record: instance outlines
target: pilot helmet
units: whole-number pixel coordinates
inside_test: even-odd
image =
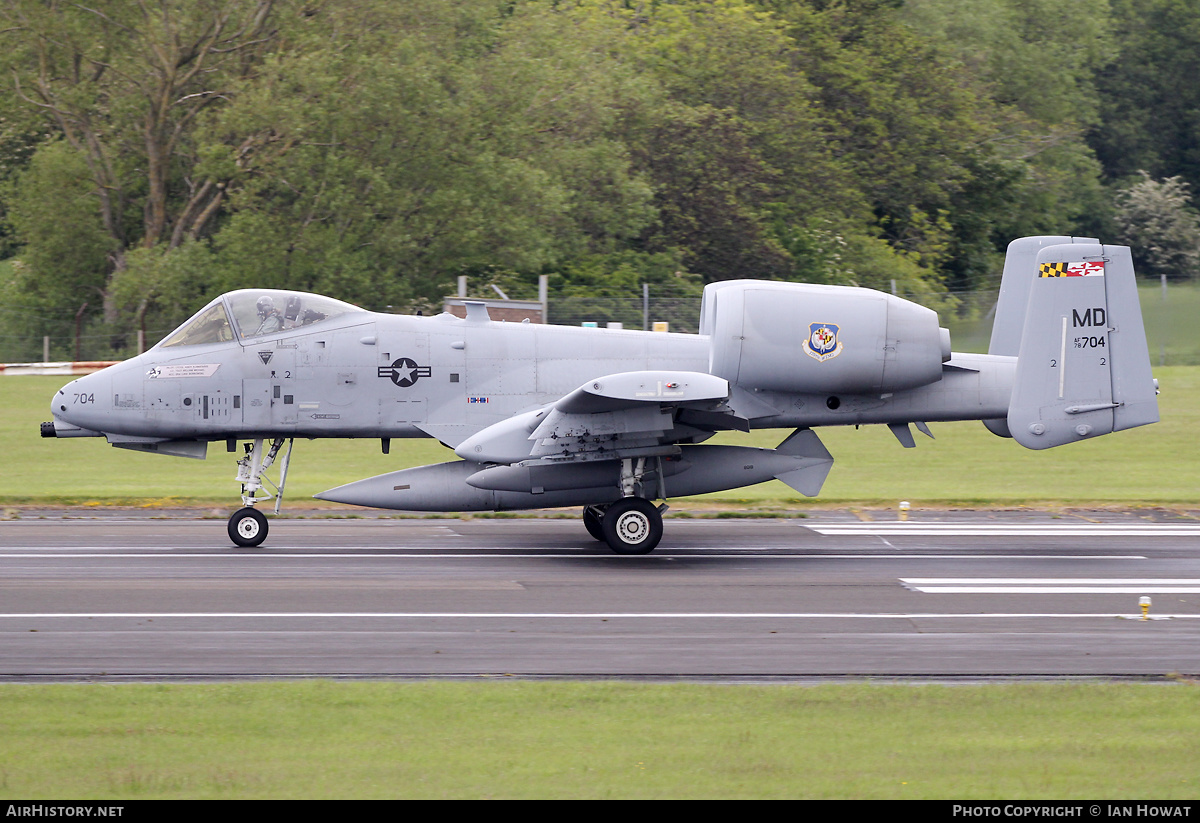
[[[274,310],[273,299],[269,296],[264,295],[258,298],[256,305],[258,316],[261,318],[265,318]]]

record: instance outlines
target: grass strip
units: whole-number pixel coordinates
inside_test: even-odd
[[[1032,683],[989,685],[720,685],[496,681],[460,683],[339,682],[319,680],[276,683],[1,686],[0,691],[0,797],[29,799],[250,798],[738,798],[1187,799],[1200,791],[1200,690],[1193,684]]]
[[[936,440],[917,435],[918,447],[904,450],[884,426],[822,428],[818,432],[837,461],[819,498],[810,501],[777,481],[686,500],[682,504],[761,506],[784,511],[847,505],[890,507],[905,499],[915,506],[991,507],[1040,504],[1048,500],[1059,506],[1193,506],[1200,488],[1200,462],[1194,459],[1195,433],[1200,423],[1200,367],[1167,367],[1156,370],[1162,386],[1159,424],[1045,451],[1028,451],[1011,440],[994,437],[977,422],[932,424]],[[225,453],[223,441],[211,444],[207,461],[196,461],[111,448],[100,438],[40,439],[37,424],[49,418],[49,399],[66,380],[53,377],[0,377],[0,453],[5,455],[5,470],[0,473],[0,505],[127,505],[142,506],[215,505],[227,510],[236,506],[236,455]],[[430,439],[393,441],[391,455],[381,454],[378,440],[298,441],[287,484],[291,505],[312,506],[311,495],[327,488],[401,468],[456,459],[453,453]],[[749,434],[725,433],[710,442],[774,448],[789,432],[758,431]]]

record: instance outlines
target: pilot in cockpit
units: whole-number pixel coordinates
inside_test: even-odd
[[[283,317],[280,311],[275,308],[273,299],[269,296],[265,295],[258,298],[256,305],[258,317],[260,318],[260,324],[254,335],[268,334],[282,330],[284,324]]]

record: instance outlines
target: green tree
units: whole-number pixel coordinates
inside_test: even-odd
[[[806,5],[722,0],[709,3],[663,2],[629,12],[631,58],[662,86],[669,99],[639,137],[632,132],[638,166],[654,183],[659,220],[641,239],[647,250],[679,248],[688,267],[709,281],[751,276],[847,283],[874,277],[910,277],[912,268],[900,257],[909,251],[866,242],[881,232],[858,169],[837,141],[842,115],[830,108],[812,69],[819,60],[813,39],[829,52],[836,52],[835,37],[813,28],[837,29],[838,21],[822,20]],[[936,278],[931,262],[922,276]]]
[[[1118,182],[1136,178],[1140,169],[1156,178],[1178,175],[1195,191],[1200,184],[1200,88],[1194,79],[1200,75],[1200,12],[1192,0],[1111,0],[1116,46],[1111,62],[1096,77],[1101,100],[1100,119],[1089,139],[1103,165],[1107,180]]]
[[[845,250],[858,249],[859,261],[851,268],[866,275],[868,266],[876,276],[894,266],[900,276],[912,275],[906,263],[917,263],[930,281],[940,282],[968,256],[958,222],[964,193],[980,181],[977,171],[992,156],[988,141],[996,126],[995,106],[970,83],[963,83],[962,70],[933,43],[903,22],[897,11],[898,3],[840,0],[759,0],[783,20],[795,45],[789,57],[816,90],[815,100],[827,125],[826,141],[843,178],[858,193],[863,209],[838,225],[836,233],[853,241]],[[885,239],[888,248],[879,250],[871,239]]]
[[[151,247],[163,241],[174,246],[208,228],[224,196],[220,180],[196,174],[194,127],[201,113],[226,101],[231,82],[245,76],[271,39],[273,0],[148,0],[136,4],[110,3],[94,7],[52,0],[6,0],[0,7],[5,49],[0,64],[11,79],[14,97],[31,110],[85,162],[100,222],[108,239],[108,279],[123,268],[126,251],[138,245]],[[27,232],[20,237],[30,251],[29,260],[45,255],[34,247],[70,241]],[[30,262],[37,276],[87,279],[88,271],[71,271],[61,264],[51,271]],[[117,311],[106,282],[100,288],[105,317],[113,321]],[[48,142],[39,151],[60,152]],[[73,228],[58,221],[62,233],[69,234]]]
[[[293,0],[157,0],[89,6],[53,0],[0,0],[10,92],[0,103],[0,155],[12,158],[0,196],[12,233],[0,241],[22,256],[5,288],[45,315],[71,322],[83,299],[124,329],[165,326],[219,290],[257,285],[320,291],[370,307],[438,301],[461,272],[524,293],[548,272],[559,294],[638,292],[640,284],[695,295],[701,283],[740,276],[866,285],[925,295],[987,283],[1010,237],[1104,222],[1111,212],[1097,181],[1099,166],[1080,134],[1100,119],[1090,78],[1106,58],[1105,0],[1081,0],[1065,12],[1050,0],[994,0],[962,7],[945,0],[571,0],[348,0],[334,3]],[[1113,0],[1120,9],[1174,7],[1171,0]]]
[[[1112,58],[1112,28],[1108,0],[1086,0],[1065,4],[1051,0],[997,0],[968,4],[946,0],[908,0],[900,12],[901,19],[959,65],[958,77],[994,103],[984,151],[974,160],[972,177],[952,199],[955,228],[954,274],[961,282],[988,266],[988,249],[1001,250],[1012,237],[1044,233],[1102,233],[1112,210],[1100,183],[1101,169],[1085,137],[1099,122],[1099,100],[1094,77]]]
[[[616,123],[645,96],[635,77],[610,54],[613,23],[603,16],[576,18],[540,4],[524,4],[505,14],[492,2],[448,4],[433,0],[400,4],[381,2],[321,10],[210,126],[210,144],[224,147],[221,161],[229,170],[232,217],[215,238],[224,286],[281,285],[325,291],[374,307],[445,294],[457,272],[488,265],[531,272],[572,255],[605,250],[651,220],[650,189],[631,169],[627,150],[613,134]]]
[[[1117,198],[1116,221],[1120,231],[1120,240],[1130,246],[1139,272],[1149,275],[1165,275],[1174,279],[1191,278],[1200,272],[1200,215],[1189,206],[1190,188],[1179,175],[1158,182],[1143,171],[1139,182],[1122,191]]]
[[[97,213],[94,184],[85,157],[67,142],[55,139],[42,145],[23,172],[7,188],[3,196],[9,205],[7,217],[16,234],[26,242],[20,259],[12,264],[10,276],[0,287],[0,324],[9,337],[34,339],[46,335],[64,338],[73,336],[76,314],[101,307],[106,297],[109,275],[109,262],[115,245]],[[34,349],[25,349],[22,359],[40,353],[40,339]]]

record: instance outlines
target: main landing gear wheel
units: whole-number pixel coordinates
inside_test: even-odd
[[[605,542],[606,540],[603,530],[602,521],[604,513],[604,508],[599,506],[586,506],[583,512],[583,523],[589,534],[598,541]]]
[[[657,507],[645,499],[634,497],[626,497],[607,507],[601,522],[605,541],[614,552],[625,555],[647,554],[655,548],[661,539],[663,531],[662,517]]]
[[[245,507],[233,514],[228,522],[228,535],[235,544],[242,547],[256,547],[263,543],[268,533],[268,523],[265,515],[251,507]]]

